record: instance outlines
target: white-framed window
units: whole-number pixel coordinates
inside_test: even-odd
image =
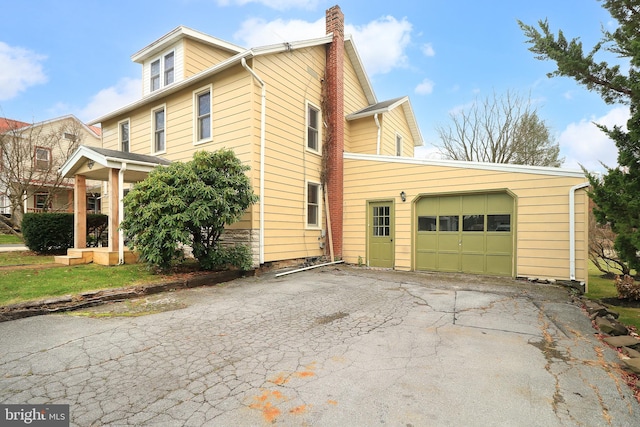
[[[149,88],[151,93],[152,92],[171,84],[175,81],[175,51],[171,51],[154,60],[150,64],[150,84]]]
[[[151,63],[150,68],[150,91],[152,92],[160,88],[160,58]]]
[[[174,82],[174,74],[175,54],[173,51],[164,56],[164,85],[166,86]]]
[[[306,148],[311,151],[318,153],[321,151],[321,126],[322,120],[321,113],[321,109],[317,106],[308,101],[306,103]]]
[[[120,150],[124,152],[130,152],[130,122],[128,118],[119,122],[118,126],[119,132],[119,142]]]
[[[69,132],[64,132],[63,134],[63,138],[70,141],[74,141],[77,139],[77,135],[74,134]]]
[[[42,147],[35,147],[35,168],[38,170],[47,170],[50,168],[51,160],[51,149]]]
[[[321,211],[322,189],[319,183],[308,181],[306,184],[306,226],[312,228],[319,228],[321,225]]]
[[[212,86],[208,84],[208,86],[193,92],[194,125],[193,133],[194,135],[194,144],[199,144],[212,141]]]
[[[402,156],[403,146],[403,139],[401,135],[397,134],[396,135],[395,141],[396,143],[396,156]]]
[[[166,152],[166,106],[163,105],[151,111],[152,129],[153,129],[152,136],[152,154],[157,154]]]

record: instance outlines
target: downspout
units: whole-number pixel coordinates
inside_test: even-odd
[[[377,127],[377,150],[376,154],[379,155],[380,155],[381,133],[381,128],[378,117],[378,113],[377,112],[374,116],[374,120]]]
[[[259,207],[260,205],[259,226],[259,263],[264,264],[264,213],[265,199],[264,195],[265,187],[264,177],[265,155],[265,133],[266,111],[266,87],[264,81],[248,66],[244,57],[241,60],[241,64],[261,86],[261,115],[260,138],[260,192]]]
[[[576,270],[575,247],[575,192],[580,189],[588,187],[591,184],[588,182],[584,182],[571,187],[569,193],[569,213],[570,227],[569,231],[570,235],[569,237],[570,241],[570,255],[570,280],[575,282],[576,278]]]
[[[122,162],[118,175],[118,199],[119,203],[118,212],[118,231],[119,235],[118,248],[118,252],[119,260],[118,265],[124,265],[124,233],[120,226],[124,218],[124,205],[123,201],[124,195],[124,174],[127,169],[127,163]]]

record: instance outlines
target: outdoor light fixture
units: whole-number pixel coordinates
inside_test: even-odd
[[[406,195],[404,191],[403,190],[400,194],[400,197],[403,203],[404,202],[406,201]]]
[[[95,163],[94,160],[89,160],[87,164],[88,168],[91,169],[92,169]]]

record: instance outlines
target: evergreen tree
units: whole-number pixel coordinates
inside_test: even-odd
[[[640,0],[602,0],[602,5],[619,24],[614,31],[603,30],[602,39],[586,54],[579,38],[567,39],[561,30],[556,35],[551,32],[547,19],[539,21],[538,28],[518,22],[531,45],[530,50],[535,53],[537,59],[554,61],[557,66],[556,70],[548,74],[549,77],[560,76],[571,77],[589,90],[598,92],[607,104],[621,103],[629,105],[631,116],[627,123],[626,130],[617,125],[612,128],[599,126],[615,143],[618,149],[618,166],[608,168],[602,178],[587,172],[591,187],[590,194],[597,207],[593,210],[599,223],[608,223],[616,234],[615,248],[622,259],[635,269],[640,269],[640,79]],[[629,61],[628,73],[624,73],[619,65],[611,65],[604,61],[596,61],[595,55],[603,52],[609,52]]]

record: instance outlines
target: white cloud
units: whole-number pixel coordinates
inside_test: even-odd
[[[0,42],[0,84],[0,101],[13,98],[29,87],[47,82],[47,77],[43,70],[42,63],[47,57],[23,48],[10,46],[4,42]]]
[[[559,136],[559,141],[561,152],[566,158],[563,167],[573,169],[579,169],[581,165],[591,171],[604,171],[601,162],[610,167],[614,167],[617,163],[617,148],[612,140],[594,124],[594,122],[612,128],[615,124],[626,128],[626,123],[630,116],[628,107],[615,107],[604,116],[569,124]]]
[[[252,18],[243,22],[240,29],[234,34],[234,38],[240,40],[247,47],[253,47],[308,39],[320,37],[324,35],[325,27],[325,20],[323,18],[311,23],[303,20],[291,20],[287,21],[280,19],[268,22],[260,18]]]
[[[431,43],[425,43],[421,48],[422,51],[424,55],[428,57],[432,57],[435,56],[435,51]]]
[[[91,99],[87,106],[79,112],[78,117],[82,120],[86,121],[91,120],[118,109],[141,98],[142,94],[142,84],[140,79],[123,78],[114,86],[101,90],[95,95]]]
[[[345,25],[345,34],[351,34],[356,43],[359,54],[369,75],[382,74],[387,73],[395,68],[407,66],[408,59],[405,51],[411,40],[412,24],[405,19],[399,20],[391,16],[386,16],[370,22],[363,26]],[[244,22],[239,30],[234,34],[234,38],[241,41],[246,47],[253,47],[299,40],[321,37],[325,35],[325,17],[313,22],[308,22],[300,20],[291,20],[287,21],[279,19],[270,22],[257,18],[252,18]]]
[[[426,78],[415,88],[415,93],[422,95],[427,95],[432,93],[433,91],[434,86],[434,82]]]
[[[260,4],[267,7],[278,10],[285,10],[295,8],[311,10],[314,10],[319,2],[318,0],[217,0],[217,4],[220,6],[227,6],[234,5],[243,6],[247,4],[254,3]]]

